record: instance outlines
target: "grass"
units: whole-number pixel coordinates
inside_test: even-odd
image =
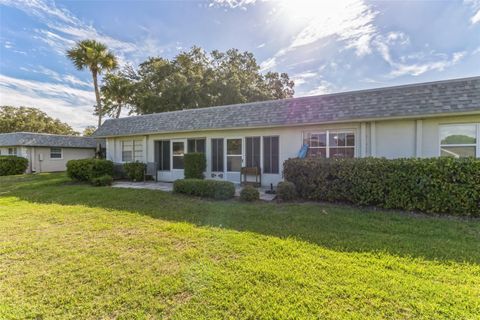
[[[114,319],[146,319],[157,318],[180,319],[296,319],[310,318],[343,319],[386,318],[475,319],[480,313],[480,221],[430,217],[320,204],[241,203],[236,201],[214,202],[149,190],[101,188],[69,183],[63,174],[0,177],[0,319]]]

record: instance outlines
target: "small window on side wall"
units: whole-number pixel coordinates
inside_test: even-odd
[[[479,150],[478,151],[479,146],[480,124],[455,124],[453,125],[444,125],[440,126],[440,156],[445,156],[458,158],[465,157],[474,157],[478,156]]]
[[[12,147],[8,148],[8,155],[11,155],[16,156],[17,154],[17,148],[15,147]]]
[[[62,148],[50,148],[50,158],[53,159],[62,159]]]

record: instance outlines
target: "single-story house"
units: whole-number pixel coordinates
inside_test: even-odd
[[[0,134],[0,155],[14,155],[27,158],[29,162],[27,173],[38,172],[53,172],[66,170],[66,164],[69,160],[91,158],[95,156],[97,145],[97,139],[86,137],[59,135],[38,133],[19,132],[7,133]]]
[[[467,78],[296,98],[185,110],[106,120],[93,136],[106,139],[106,157],[116,163],[136,161],[147,163],[148,170],[158,181],[172,181],[184,177],[184,154],[190,152],[202,152],[206,154],[207,166],[205,174],[207,178],[240,182],[241,167],[256,167],[261,170],[262,185],[275,184],[282,180],[282,163],[289,158],[296,157],[303,146],[308,146],[307,157],[384,157],[388,158],[449,156],[458,157],[471,156],[480,158],[480,77]]]

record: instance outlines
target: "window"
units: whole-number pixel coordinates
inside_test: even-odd
[[[211,139],[212,151],[212,160],[211,164],[212,168],[211,172],[223,172],[224,170],[224,139],[220,138],[216,138],[218,139]]]
[[[245,152],[246,160],[246,166],[249,167],[260,167],[260,137],[247,137],[246,139],[245,137],[246,148]]]
[[[267,136],[263,138],[263,173],[279,174],[279,136]]]
[[[188,147],[188,152],[190,153],[194,152],[199,153],[205,153],[205,139],[188,139],[187,143]]]
[[[454,157],[458,158],[463,157],[478,157],[480,152],[479,150],[480,130],[480,124],[458,124],[454,125],[444,125],[440,126],[440,155]]]
[[[172,152],[173,150],[172,157],[172,168],[175,169],[184,169],[184,142],[178,141],[172,143]]]
[[[133,160],[133,141],[122,141],[122,161],[125,162],[132,162]]]
[[[17,148],[15,147],[12,147],[8,148],[8,155],[17,155]]]
[[[327,131],[315,133],[306,133],[304,143],[309,144],[308,157],[335,158],[353,158],[355,154],[355,133],[352,131],[341,131],[325,130]]]
[[[240,171],[242,164],[242,139],[227,139],[227,171],[232,172],[240,172]]]
[[[170,171],[170,141],[166,140],[164,141],[155,141],[155,161],[157,164],[157,169],[161,171]]]
[[[60,148],[50,148],[50,158],[53,159],[62,159],[62,149]]]
[[[143,144],[142,140],[124,140],[126,141],[122,141],[122,161],[124,162],[143,161]]]

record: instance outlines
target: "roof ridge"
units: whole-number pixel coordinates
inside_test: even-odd
[[[242,106],[254,106],[260,104],[264,104],[277,102],[300,101],[322,97],[340,96],[345,95],[361,93],[376,92],[399,89],[400,88],[407,88],[425,86],[446,83],[459,82],[473,80],[480,80],[480,76],[471,76],[473,77],[456,78],[424,82],[405,84],[400,85],[379,87],[367,89],[362,89],[331,93],[316,95],[289,98],[272,100],[267,100],[243,103],[240,103],[225,105],[204,107],[161,112],[139,115],[130,116],[121,118],[116,118],[106,119],[105,122],[110,121],[114,121],[144,117],[152,117],[161,114],[174,114],[201,110],[202,111],[212,109],[228,108]]]
[[[27,134],[34,135],[53,136],[63,137],[74,138],[83,138],[92,139],[96,139],[96,138],[89,136],[85,136],[67,135],[61,134],[43,133],[29,132],[21,131],[20,131],[18,132],[0,133],[1,134]]]

